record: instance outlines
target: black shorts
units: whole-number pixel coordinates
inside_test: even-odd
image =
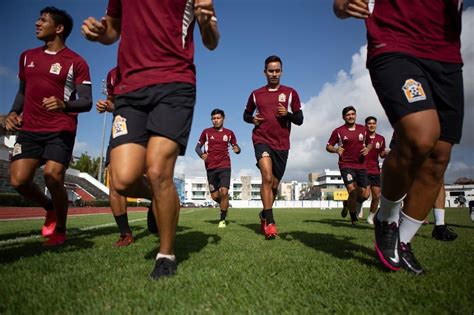
[[[381,187],[381,179],[380,174],[367,174],[368,184],[368,185],[372,186]]]
[[[255,144],[254,146],[255,154],[257,162],[257,168],[258,166],[258,161],[263,157],[269,156],[272,161],[272,171],[273,175],[280,181],[284,174],[288,157],[288,150],[274,150],[270,148],[267,144]]]
[[[357,182],[356,183],[358,187],[366,188],[368,183],[367,182],[367,170],[365,169],[360,169],[344,168],[339,170],[343,179],[345,185],[347,186],[352,183]]]
[[[209,185],[209,189],[211,193],[218,191],[220,187],[230,188],[230,183],[231,171],[230,167],[225,169],[213,169],[207,170],[207,176]]]
[[[71,160],[75,141],[75,134],[68,132],[40,132],[20,131],[13,150],[11,161],[28,158],[33,159],[38,159],[42,165],[49,160],[60,163],[67,167],[68,167]]]
[[[113,148],[125,143],[136,143],[146,147],[150,136],[157,135],[168,138],[178,143],[180,147],[180,155],[184,155],[185,153],[191,127],[196,96],[196,90],[195,86],[189,83],[178,82],[153,85],[125,94],[115,96],[114,103],[115,104],[114,119],[112,126],[112,132],[109,145]]]
[[[400,53],[391,53],[378,56],[368,63],[372,83],[389,120],[392,125],[408,114],[430,109],[436,109],[439,117],[441,131],[440,140],[452,143],[459,143],[461,137],[464,112],[464,103],[462,69],[462,64],[445,63],[432,60],[418,58]]]

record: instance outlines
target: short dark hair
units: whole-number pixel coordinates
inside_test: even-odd
[[[345,116],[349,111],[353,111],[356,112],[356,109],[352,106],[348,106],[344,108],[343,108],[342,112],[342,116]]]
[[[40,13],[41,15],[46,13],[50,14],[56,26],[59,25],[63,25],[64,29],[63,34],[62,32],[64,42],[70,34],[72,30],[73,26],[73,20],[71,16],[65,11],[57,8],[53,6],[48,6],[41,10]]]
[[[282,68],[282,65],[283,67],[280,57],[279,57],[275,55],[270,55],[272,56],[267,57],[265,61],[265,70],[266,70],[269,63],[274,62],[279,62]]]
[[[223,118],[225,118],[225,114],[223,110],[219,109],[215,108],[217,109],[212,110],[211,115],[212,116],[220,114]]]
[[[365,124],[366,124],[371,120],[375,120],[373,121],[377,122],[377,118],[373,116],[368,116],[365,120]]]

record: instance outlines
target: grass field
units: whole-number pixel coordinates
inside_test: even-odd
[[[414,252],[426,271],[425,276],[417,277],[403,271],[394,273],[384,271],[376,259],[373,244],[373,228],[364,222],[352,229],[348,221],[340,218],[339,210],[297,209],[276,209],[275,214],[280,232],[278,239],[267,241],[259,232],[258,209],[231,209],[227,229],[217,230],[217,209],[182,209],[176,243],[176,255],[179,263],[177,276],[160,281],[152,281],[147,277],[153,268],[159,237],[147,233],[145,212],[129,213],[129,219],[137,241],[127,248],[116,248],[111,245],[118,237],[117,229],[111,215],[94,215],[69,218],[69,238],[66,246],[56,249],[44,249],[38,236],[43,220],[28,220],[0,222],[0,314],[60,314],[83,313],[92,314],[197,313],[240,314],[282,314],[357,313],[474,314],[474,224],[470,220],[466,209],[448,209],[447,220],[460,237],[450,244],[431,239],[432,225],[422,227],[413,243]]]

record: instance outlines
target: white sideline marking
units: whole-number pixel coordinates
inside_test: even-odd
[[[31,240],[43,238],[42,237],[41,235],[29,235],[31,236],[20,237],[12,239],[8,239],[1,241],[0,242],[0,246],[13,244]],[[82,231],[86,231],[91,230],[98,229],[102,228],[116,225],[115,221],[114,223],[109,223],[93,226],[79,228],[79,231],[73,231],[67,234],[70,235],[74,235],[78,234]],[[194,209],[185,212],[181,210],[180,214],[184,214],[191,213],[196,211],[196,209]],[[143,219],[137,219],[129,221],[129,223],[137,222],[146,220],[146,218],[141,218]],[[85,214],[88,215],[102,215],[100,214]],[[24,219],[16,219],[19,220],[26,220]],[[34,218],[30,218],[28,219],[32,219]]]

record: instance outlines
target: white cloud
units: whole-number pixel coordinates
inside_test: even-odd
[[[3,77],[15,83],[17,83],[18,82],[17,73],[6,66],[0,65],[0,77]]]
[[[175,170],[175,175],[178,176],[195,177],[197,176],[201,177],[206,176],[205,166],[203,160],[197,158],[193,158],[185,156],[180,156],[177,160]]]

